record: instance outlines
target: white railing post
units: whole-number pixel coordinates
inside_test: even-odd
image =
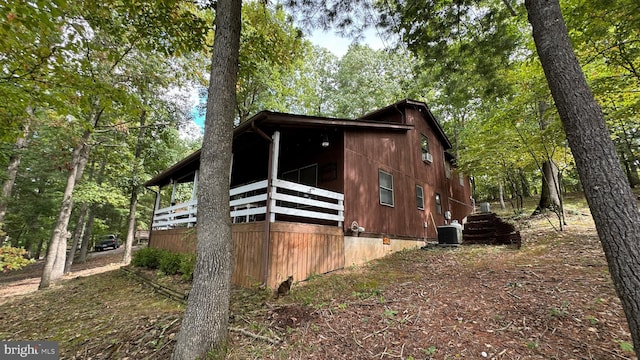
[[[195,214],[197,207],[197,197],[198,181],[198,177],[199,171],[197,168],[194,173],[194,178],[191,198],[190,203],[193,204],[189,206],[188,210],[189,214],[189,218],[195,218]],[[195,225],[195,221],[193,222],[189,222],[186,227],[191,227]]]
[[[280,131],[275,131],[272,137],[272,165],[270,171],[272,178],[270,179],[271,183],[270,190],[270,207],[271,211],[269,215],[269,221],[274,224],[275,220],[275,212],[272,211],[276,206],[276,201],[274,197],[276,193],[277,188],[273,185],[273,181],[277,179],[278,169],[280,141]]]
[[[342,200],[338,200],[338,205],[343,209],[344,209],[344,201]],[[340,210],[338,212],[338,216],[342,218],[344,218],[344,210]],[[343,223],[344,222],[340,221],[338,223],[338,227],[342,227]]]

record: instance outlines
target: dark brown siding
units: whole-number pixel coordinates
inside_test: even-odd
[[[444,224],[444,212],[450,208],[454,210],[453,202],[449,201],[449,183],[445,174],[445,166],[444,147],[420,112],[408,108],[405,118],[406,123],[414,125],[414,130],[391,132],[381,132],[354,130],[345,130],[345,232],[353,221],[357,221],[359,225],[365,228],[365,233],[414,238],[425,237],[424,223],[427,222],[427,237],[436,238],[435,226]],[[394,208],[379,204],[378,170],[383,170],[393,175],[394,187]],[[429,140],[429,150],[433,157],[432,164],[421,160],[420,135],[425,135]],[[416,203],[416,185],[423,186],[425,202],[425,210],[418,210]],[[436,214],[435,193],[441,194],[442,204],[442,214]],[[464,202],[464,197],[456,200]]]

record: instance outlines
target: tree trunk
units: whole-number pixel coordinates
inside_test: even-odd
[[[75,256],[76,250],[84,233],[85,227],[85,218],[87,214],[88,210],[88,204],[82,204],[80,212],[74,233],[72,244],[69,255],[65,262],[64,272],[65,274],[69,272]]]
[[[226,348],[233,246],[229,213],[229,182],[233,125],[236,96],[235,92],[237,80],[242,1],[234,0],[218,0],[216,7],[215,32],[210,79],[209,96],[207,102],[206,119],[199,176],[197,251],[193,284],[172,359],[192,360],[198,358],[206,358],[209,351],[213,349],[215,358],[223,358]]]
[[[73,201],[72,194],[77,182],[81,177],[87,162],[90,149],[88,142],[91,133],[86,130],[81,140],[74,150],[72,160],[73,166],[67,178],[67,184],[63,196],[61,208],[58,217],[48,249],[44,269],[39,287],[39,289],[44,289],[49,287],[51,283],[56,282],[63,275],[66,257],[66,250],[67,240],[69,236],[67,229],[73,205]]]
[[[80,252],[79,259],[78,257],[78,262],[82,263],[86,262],[87,254],[91,244],[91,238],[93,226],[95,218],[95,206],[92,206],[89,210],[86,223],[84,229]]]
[[[503,211],[506,208],[504,200],[504,191],[502,182],[500,182],[499,185],[499,196],[500,206]]]
[[[559,171],[557,166],[553,160],[546,160],[542,165],[542,179],[541,194],[538,206],[535,210],[534,214],[540,213],[546,210],[550,210],[555,212],[559,210],[561,206],[559,188]]]
[[[138,196],[139,184],[133,180],[137,178],[136,173],[142,169],[139,165],[142,152],[142,144],[144,139],[145,129],[146,111],[143,111],[139,120],[139,132],[136,144],[136,147],[134,155],[134,161],[131,175],[132,183],[128,221],[128,229],[125,243],[125,247],[122,264],[129,265],[132,257],[132,246],[136,229],[136,211],[138,200]]]
[[[572,151],[584,190],[608,264],[610,274],[626,315],[636,354],[640,356],[640,277],[636,274],[640,274],[640,215],[637,204],[620,164],[614,144],[607,129],[602,111],[594,99],[573,50],[561,12],[558,0],[525,0],[538,54]]]
[[[17,139],[14,145],[12,154],[10,156],[7,168],[7,178],[3,184],[2,188],[2,192],[0,195],[0,241],[4,236],[1,232],[9,201],[16,178],[21,160],[21,150],[26,146],[29,133],[29,126],[27,123],[24,127],[22,136]]]

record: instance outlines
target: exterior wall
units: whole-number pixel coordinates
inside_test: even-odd
[[[351,236],[344,236],[345,258],[345,266],[360,265],[372,260],[383,257],[397,251],[405,249],[413,249],[425,245],[424,241],[420,240],[389,239],[389,244],[385,245],[382,238],[359,237]]]
[[[421,112],[408,107],[405,114],[405,123],[415,126],[414,130],[389,132],[365,132],[357,130],[345,130],[345,183],[344,187],[345,201],[345,232],[349,231],[350,224],[355,221],[365,229],[364,235],[383,236],[402,238],[437,238],[436,227],[445,223],[444,212],[451,209],[454,218],[462,218],[466,216],[465,207],[449,201],[450,187],[445,172],[445,150],[441,142],[425,119]],[[394,183],[394,207],[379,204],[378,170],[392,174]],[[429,138],[429,150],[433,157],[432,163],[422,161],[422,153],[420,143],[421,134]],[[423,186],[425,205],[424,210],[418,209],[416,203],[416,185]],[[439,215],[436,210],[435,193],[440,194],[442,210]],[[458,198],[459,190],[453,196],[458,202],[469,203],[469,196]],[[458,182],[457,176],[452,174],[452,181]]]
[[[306,279],[315,274],[321,274],[343,268],[345,263],[344,243],[342,229],[338,227],[285,222],[271,223],[271,239],[269,251],[269,260],[270,268],[267,286],[274,288],[292,274],[295,282]]]
[[[259,222],[232,225],[232,235],[234,243],[234,249],[233,247],[234,256],[232,278],[232,284],[239,286],[247,287],[258,284],[262,284],[264,277],[264,263],[265,259],[264,255],[265,227],[265,221]]]
[[[463,224],[468,214],[473,213],[473,206],[471,202],[471,186],[469,178],[466,176],[463,177],[463,185],[460,184],[459,173],[456,171],[452,171],[452,175],[449,184],[449,203],[452,214],[452,219],[456,219],[459,223]]]
[[[267,287],[275,288],[290,275],[294,275],[294,281],[304,280],[315,274],[321,274],[343,268],[345,263],[344,244],[342,228],[335,226],[328,226],[283,222],[271,223],[270,240],[268,254],[268,272]],[[232,233],[234,244],[234,257],[232,279],[232,284],[246,287],[262,283],[264,278],[264,257],[265,222],[258,222],[232,225]],[[183,253],[194,253],[197,234],[194,228],[182,228],[178,229],[151,231],[151,237],[150,246]]]
[[[158,231],[158,230],[151,231],[149,235],[149,247],[164,249],[174,252],[181,253],[194,253],[196,248],[196,227],[188,228],[184,228],[179,228],[175,229]]]

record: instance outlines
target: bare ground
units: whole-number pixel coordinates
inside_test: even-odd
[[[296,284],[288,296],[275,300],[270,291],[257,289],[235,290],[231,306],[230,359],[519,359],[636,359],[630,348],[631,340],[620,303],[612,286],[605,260],[590,217],[578,213],[569,217],[565,232],[556,232],[545,217],[522,221],[523,249],[493,246],[431,247],[425,250],[403,251],[363,267],[351,268]],[[73,279],[54,289],[18,296],[8,296],[17,282],[0,281],[0,322],[0,340],[59,340],[63,359],[162,359],[170,356],[185,306],[154,293],[152,289],[116,269],[105,273]],[[145,272],[160,282],[184,290],[189,286],[178,279]]]

